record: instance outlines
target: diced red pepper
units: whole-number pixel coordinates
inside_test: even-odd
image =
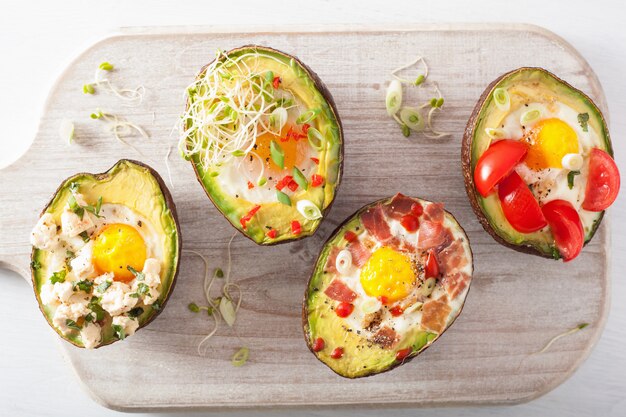
[[[400,362],[404,360],[412,352],[412,348],[409,347],[404,349],[399,350],[396,354],[396,360]]]
[[[293,192],[297,190],[299,186],[297,182],[296,181],[292,179],[287,185],[288,188]]]
[[[353,311],[354,309],[354,305],[350,303],[342,302],[340,303],[339,303],[335,309],[335,313],[336,313],[338,317],[344,318],[349,316]]]
[[[267,237],[272,239],[276,237],[277,235],[277,230],[275,229],[270,229],[266,234]]]
[[[318,352],[324,349],[325,345],[325,342],[323,338],[319,337],[314,340],[312,348],[314,352]]]
[[[261,207],[260,205],[256,205],[245,215],[241,217],[240,221],[241,225],[244,230],[246,229],[246,225],[252,218]]]
[[[285,177],[278,181],[278,182],[276,185],[276,189],[282,191],[282,189],[290,184],[290,182],[295,182],[293,179],[293,177],[289,175],[286,175]]]
[[[309,158],[317,165],[319,165],[319,159],[314,157]]]
[[[344,239],[349,242],[352,242],[356,240],[357,239],[357,235],[353,232],[351,231],[347,231],[344,235]]]
[[[438,278],[440,274],[440,270],[435,251],[434,249],[429,249],[427,259],[425,267],[425,276],[428,280],[428,278]]]
[[[249,189],[250,189],[254,188],[254,184],[251,182],[249,180],[247,184],[248,188]]]
[[[307,123],[305,123],[304,125],[303,123],[302,130],[303,134],[307,135],[308,133],[308,131],[311,126]]]
[[[280,77],[279,76],[275,76],[273,79],[273,86],[275,89],[279,88],[280,83],[282,82]]]
[[[404,227],[407,232],[412,233],[418,230],[419,226],[419,220],[417,216],[413,214],[408,214],[401,217],[400,222],[403,227]]]
[[[342,347],[336,347],[332,352],[330,356],[334,359],[339,359],[343,357],[344,351]]]
[[[389,310],[392,316],[396,317],[401,315],[403,312],[403,311],[402,307],[398,306],[394,306]]]
[[[301,226],[299,222],[300,221],[294,220],[291,223],[291,229],[293,234],[295,235],[299,235],[301,232]]]
[[[313,187],[317,187],[323,184],[324,180],[324,177],[322,176],[317,174],[313,174],[311,178],[311,186]]]

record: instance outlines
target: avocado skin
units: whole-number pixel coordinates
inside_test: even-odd
[[[310,67],[294,56],[276,49],[270,47],[252,44],[248,44],[240,47],[229,50],[224,54],[229,55],[243,50],[252,49],[270,52],[281,55],[294,60],[307,74],[330,107],[337,124],[339,130],[340,144],[337,178],[335,184],[335,193],[330,203],[321,211],[323,218],[325,218],[335,201],[340,186],[343,173],[344,145],[343,125],[339,116],[335,102],[329,90],[319,77]],[[301,234],[292,238],[273,242],[258,242],[234,224],[233,224],[228,216],[217,203],[205,187],[195,163],[190,159],[197,180],[215,207],[233,226],[236,230],[256,244],[264,246],[272,246],[281,244],[294,242],[314,235],[319,228],[319,224],[313,231],[309,232],[303,230]],[[205,72],[208,67],[216,60],[214,59],[202,67],[198,75],[199,76]],[[189,105],[189,101],[187,101],[187,108]]]
[[[177,251],[176,255],[177,259],[175,266],[175,272],[167,293],[162,299],[160,310],[154,310],[137,329],[137,331],[146,326],[156,318],[163,310],[176,284],[179,271],[178,266],[182,249],[182,239],[180,231],[180,226],[174,201],[164,181],[158,172],[149,166],[139,161],[128,159],[121,159],[105,172],[94,174],[83,172],[75,174],[63,180],[39,215],[42,216],[53,202],[58,193],[62,190],[69,181],[76,177],[83,176],[92,176],[97,180],[101,180],[107,178],[110,174],[110,172],[122,164],[132,164],[144,169],[156,180],[164,197],[165,203],[171,214],[175,224],[177,233]],[[39,297],[35,275],[36,271],[31,264],[31,282],[36,299],[40,310],[47,322],[60,337],[78,348],[83,348],[85,347],[71,338],[64,335],[55,327],[44,310],[43,306]],[[119,339],[113,338],[105,341],[103,337],[102,343],[94,348],[95,349],[117,342]],[[31,259],[33,259],[37,250],[33,247],[31,254]]]
[[[450,328],[461,314],[465,305],[464,301],[458,313],[442,332],[435,337],[432,343],[428,344],[416,353],[409,355],[402,362],[394,361],[390,366],[379,371],[375,371],[362,375],[355,376],[345,375],[334,369],[321,360],[313,349],[313,341],[310,336],[310,329],[308,321],[308,301],[310,294],[310,282],[314,278],[317,265],[325,254],[325,249],[338,233],[352,220],[368,209],[382,203],[390,202],[393,197],[380,199],[373,202],[362,207],[344,220],[341,224],[337,226],[325,241],[315,262],[305,289],[302,306],[302,325],[304,340],[309,350],[315,357],[319,361],[330,369],[336,374],[344,378],[353,379],[368,377],[381,374],[392,370],[411,361],[422,353],[431,346]],[[472,263],[471,265],[472,275],[474,270],[473,253],[469,239],[464,229],[452,214],[446,210],[446,214],[452,217],[461,231],[465,234],[470,252]],[[467,300],[471,286],[469,284],[465,300]]]
[[[613,157],[613,151],[607,126],[603,115],[590,97],[547,70],[539,67],[522,67],[506,73],[497,78],[488,85],[479,98],[472,112],[465,129],[461,149],[461,159],[465,188],[472,208],[484,230],[495,240],[500,244],[519,252],[557,260],[561,258],[560,254],[553,244],[551,252],[544,252],[534,246],[511,243],[500,236],[498,232],[485,216],[479,202],[479,196],[474,185],[473,172],[471,166],[472,145],[476,126],[485,102],[499,83],[503,80],[518,73],[528,71],[539,71],[561,83],[568,89],[579,95],[591,105],[601,122],[607,141],[607,152]],[[595,234],[606,212],[602,211],[593,228],[586,237],[584,245],[585,247]]]

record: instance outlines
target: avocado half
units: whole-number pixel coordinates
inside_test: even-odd
[[[328,89],[315,72],[296,57],[281,51],[269,47],[256,45],[247,45],[231,50],[220,56],[219,60],[224,61],[224,55],[233,58],[246,54],[251,54],[259,58],[265,66],[264,70],[270,70],[281,75],[284,83],[288,83],[292,92],[310,108],[318,108],[320,112],[312,124],[323,134],[331,145],[325,152],[329,155],[319,160],[327,162],[318,173],[325,177],[325,185],[316,189],[309,188],[310,192],[324,191],[314,199],[322,201],[321,207],[322,219],[308,220],[300,215],[294,204],[287,206],[278,202],[272,203],[272,216],[265,216],[265,222],[250,222],[244,231],[239,220],[254,207],[254,203],[240,199],[221,187],[216,177],[211,176],[202,166],[198,155],[193,155],[190,159],[198,181],[214,205],[231,224],[235,228],[245,236],[260,245],[273,245],[302,239],[314,234],[333,203],[341,180],[343,168],[343,129],[334,100]],[[296,236],[290,233],[290,220],[297,217],[301,225],[301,233]],[[270,223],[278,232],[275,238],[268,237],[263,223]],[[202,68],[196,78],[202,77],[207,68],[215,61],[211,61]],[[191,105],[193,98],[187,96],[187,108]]]
[[[124,204],[149,219],[155,229],[165,239],[161,279],[161,294],[156,303],[158,307],[146,306],[143,313],[137,317],[139,324],[138,330],[150,323],[163,309],[174,287],[177,276],[182,242],[175,204],[163,180],[155,170],[141,162],[123,159],[119,161],[107,171],[99,174],[81,173],[71,176],[62,182],[41,214],[48,213],[52,214],[58,223],[67,201],[71,194],[70,186],[73,182],[79,185],[81,192],[88,201],[95,201],[101,196],[104,203]],[[49,261],[48,251],[33,248],[31,255],[31,272],[32,284],[39,307],[50,326],[64,339],[78,347],[84,347],[79,334],[65,335],[53,325],[52,319],[55,309],[43,304],[40,296],[41,286],[49,279],[44,274]],[[95,349],[118,341],[111,327],[111,317],[106,312],[102,329],[102,341]],[[35,268],[36,262],[41,266]]]
[[[463,137],[461,159],[466,191],[472,207],[482,226],[497,242],[520,252],[532,254],[547,258],[561,259],[550,230],[542,230],[532,233],[520,233],[511,226],[504,216],[497,193],[492,193],[486,198],[481,196],[476,189],[474,182],[474,170],[480,157],[490,145],[491,140],[485,132],[486,127],[499,126],[502,119],[508,114],[499,110],[495,105],[493,99],[493,91],[497,88],[503,88],[517,92],[511,95],[511,111],[517,106],[521,106],[528,101],[546,102],[557,99],[574,109],[579,113],[588,113],[590,126],[601,136],[602,144],[601,149],[613,156],[612,146],[607,125],[601,111],[587,95],[543,68],[531,67],[523,67],[504,74],[489,84],[478,100],[468,121]],[[598,228],[604,215],[604,210],[595,215],[593,226],[585,230],[585,245],[590,241]]]
[[[346,330],[345,325],[336,315],[332,307],[332,300],[325,295],[324,290],[334,278],[334,274],[327,273],[325,269],[332,247],[347,245],[345,234],[351,232],[358,234],[364,229],[360,216],[369,209],[378,205],[391,205],[394,197],[375,201],[361,208],[339,225],[326,241],[315,264],[304,294],[302,313],[302,319],[304,338],[308,348],[315,357],[340,376],[351,379],[370,376],[389,371],[412,360],[433,344],[454,322],[461,313],[471,284],[471,276],[459,307],[451,311],[441,332],[437,333],[415,325],[404,338],[393,349],[385,349],[370,342],[352,330]],[[445,221],[463,237],[470,254],[470,269],[473,274],[473,259],[468,237],[462,227],[451,213],[445,211]],[[338,360],[330,356],[332,349],[336,346],[344,346],[345,356]],[[313,347],[314,341],[318,337],[325,339],[325,348],[317,353]],[[396,358],[397,351],[411,347],[411,353],[399,362]],[[430,202],[417,198],[411,198],[423,205]],[[437,279],[437,285],[441,285],[441,279]]]

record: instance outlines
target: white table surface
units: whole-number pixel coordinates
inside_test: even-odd
[[[590,2],[582,0],[555,2],[528,0],[508,4],[502,0],[468,1],[345,1],[253,1],[229,0],[218,2],[209,0],[160,2],[154,0],[130,1],[116,0],[92,1],[23,0],[0,4],[0,126],[0,167],[16,159],[27,149],[34,136],[46,95],[57,76],[75,55],[95,41],[128,26],[177,25],[247,25],[251,24],[378,23],[471,22],[520,22],[540,25],[562,36],[581,52],[598,75],[607,96],[610,113],[610,128],[619,166],[626,174],[626,53],[626,9],[621,1],[604,1]],[[80,383],[60,354],[55,335],[40,315],[30,288],[23,279],[8,271],[0,270],[0,329],[0,416],[110,416],[119,413],[105,409],[93,402],[81,388]],[[590,357],[570,379],[550,393],[530,403],[512,407],[457,408],[453,409],[385,410],[387,416],[443,416],[548,415],[556,417],[569,416],[626,416],[626,282],[622,275],[626,261],[626,195],[623,191],[611,212],[613,243],[612,306],[604,334]],[[353,415],[354,410],[343,409],[335,411],[304,410],[228,413],[232,415]],[[381,410],[358,410],[361,416],[378,416]]]

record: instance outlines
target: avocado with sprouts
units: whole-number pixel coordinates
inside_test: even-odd
[[[106,172],[99,174],[79,173],[63,181],[42,213],[31,234],[32,254],[31,260],[32,282],[35,294],[41,310],[50,325],[62,338],[79,347],[96,348],[127,338],[154,319],[163,308],[175,284],[181,248],[181,237],[174,202],[163,181],[156,171],[137,161],[121,160]]]
[[[267,245],[291,241],[312,235],[317,229],[334,200],[341,177],[343,157],[343,137],[342,128],[332,97],[317,75],[297,58],[271,48],[259,46],[245,46],[226,52],[218,51],[216,59],[204,67],[187,90],[187,107],[181,123],[182,129],[179,147],[182,155],[191,162],[200,183],[216,207],[236,229],[258,244]]]

